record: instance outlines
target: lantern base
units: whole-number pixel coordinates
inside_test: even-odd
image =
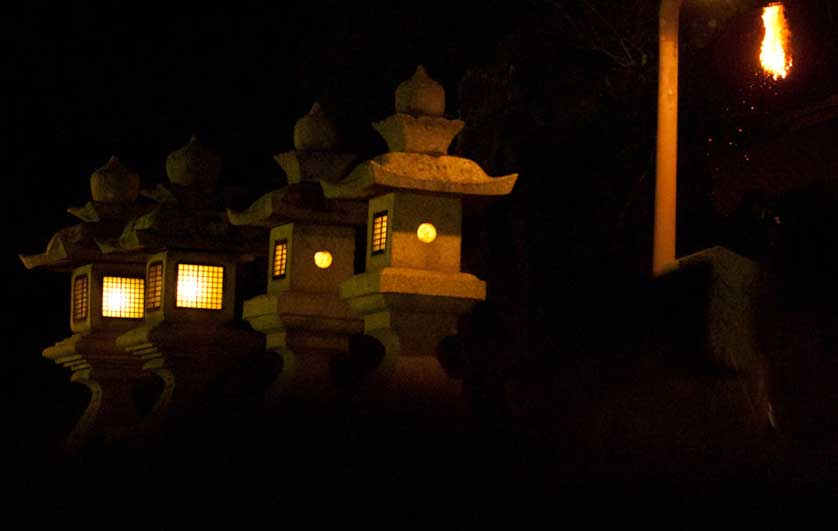
[[[277,353],[281,360],[281,372],[267,391],[268,403],[276,402],[285,396],[295,396],[308,399],[331,400],[337,391],[333,374],[333,366],[336,356],[349,352],[349,337],[363,333],[363,321],[355,316],[347,303],[330,294],[305,292],[297,290],[288,290],[276,295],[261,295],[245,302],[243,316],[253,328],[266,336],[266,351]]]
[[[245,400],[254,393],[256,386],[252,383],[261,377],[261,356],[264,351],[263,337],[255,332],[242,329],[232,324],[217,326],[208,331],[206,326],[164,322],[153,325],[141,326],[119,337],[116,344],[143,362],[145,370],[163,379],[164,390],[154,408],[157,420],[161,423],[206,409],[207,404],[216,403],[227,407],[240,399]]]
[[[72,370],[71,381],[84,386],[90,391],[90,398],[83,412],[65,441],[65,449],[73,454],[92,444],[109,444],[133,434],[142,433],[158,389],[154,384],[152,376],[142,369],[142,363],[116,346],[117,333],[97,331],[92,333],[76,334],[45,349],[42,356]],[[144,401],[138,398],[147,395],[151,398]]]
[[[353,308],[364,320],[364,333],[378,340],[384,348],[384,356],[363,387],[363,395],[379,404],[388,404],[400,408],[414,406],[427,410],[461,412],[465,410],[462,382],[448,372],[439,359],[439,347],[444,339],[457,334],[459,317],[471,310],[476,302],[485,299],[485,283],[470,274],[387,267],[353,277],[342,284],[341,292]]]

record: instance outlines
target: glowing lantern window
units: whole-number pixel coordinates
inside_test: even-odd
[[[89,282],[87,274],[75,278],[73,283],[72,302],[72,314],[73,320],[78,321],[84,320],[87,316],[88,312],[89,298]]]
[[[434,241],[437,237],[437,233],[436,229],[434,225],[430,223],[423,223],[418,226],[417,232],[417,236],[419,240],[425,243],[430,243]]]
[[[330,252],[326,251],[317,251],[314,256],[314,262],[318,268],[325,269],[331,266],[333,258]]]
[[[273,279],[280,279],[285,278],[287,270],[287,262],[288,250],[287,239],[276,241],[274,246],[273,267]]]
[[[161,262],[157,262],[150,265],[147,274],[147,291],[145,308],[148,310],[156,310],[160,308],[162,303],[163,266]]]
[[[108,317],[138,319],[143,317],[144,313],[143,305],[144,299],[144,280],[140,278],[105,276],[103,280],[102,303],[102,317]]]
[[[224,267],[216,266],[178,263],[176,294],[176,306],[180,308],[190,308],[210,310],[222,310]]]
[[[388,223],[388,215],[386,210],[373,215],[373,226],[372,239],[371,254],[381,254],[385,252],[386,247]]]

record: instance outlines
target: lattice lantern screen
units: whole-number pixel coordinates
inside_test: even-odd
[[[223,298],[223,284],[224,270],[223,266],[218,266],[191,264],[178,264],[176,294],[176,306],[180,308],[190,308],[212,310],[221,310]]]
[[[73,282],[72,301],[72,316],[74,321],[80,321],[87,318],[89,298],[89,282],[87,274],[75,278]]]
[[[274,246],[273,269],[273,279],[280,279],[285,278],[287,271],[288,248],[287,239],[276,241]]]
[[[161,307],[162,303],[163,273],[163,267],[162,262],[155,262],[149,266],[147,274],[147,281],[146,302],[145,306],[146,310],[157,310]]]
[[[373,218],[373,228],[372,237],[371,254],[379,254],[384,253],[386,246],[388,223],[388,215],[386,211],[383,211],[375,214]]]
[[[144,314],[144,279],[140,278],[108,276],[104,276],[102,288],[102,317],[137,319],[142,318]]]

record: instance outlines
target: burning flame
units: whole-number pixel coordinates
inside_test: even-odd
[[[786,52],[790,34],[784,11],[784,6],[780,3],[774,3],[764,8],[762,17],[765,30],[765,35],[761,46],[760,61],[765,72],[776,80],[780,78],[786,78],[792,65],[792,57]]]

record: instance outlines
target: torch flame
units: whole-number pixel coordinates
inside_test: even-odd
[[[784,11],[784,6],[780,3],[775,3],[764,8],[762,17],[765,30],[765,35],[761,46],[760,61],[765,72],[776,80],[780,78],[786,78],[792,65],[792,57],[786,51],[789,40],[790,33]]]

